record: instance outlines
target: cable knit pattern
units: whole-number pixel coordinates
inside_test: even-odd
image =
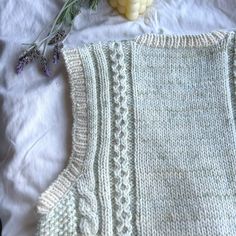
[[[131,220],[132,217],[130,209],[130,195],[129,197],[130,189],[129,179],[130,177],[129,172],[129,168],[127,152],[127,126],[128,122],[127,117],[128,109],[127,105],[126,82],[126,76],[124,62],[124,55],[121,43],[112,43],[110,46],[113,76],[113,86],[115,109],[115,120],[114,143],[114,177],[116,182],[115,186],[115,190],[116,194],[114,197],[115,199],[115,203],[117,207],[116,213],[117,226],[116,224],[117,235],[131,235],[132,231]]]
[[[236,81],[236,41],[235,32],[215,32],[199,35],[168,36],[149,34],[140,36],[134,39],[115,42],[93,43],[74,50],[63,50],[69,78],[73,117],[72,138],[72,152],[67,165],[51,186],[42,194],[37,205],[39,216],[37,236],[211,236],[235,236],[236,198]]]
[[[81,236],[89,236],[96,235],[96,234],[98,230],[98,225],[97,206],[97,200],[95,196],[93,191],[89,191],[86,187],[79,183],[78,184],[77,189],[79,193],[78,202],[78,210],[80,215],[79,230]]]

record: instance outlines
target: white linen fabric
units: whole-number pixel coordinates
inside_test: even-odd
[[[19,52],[23,49],[22,43],[32,42],[39,32],[54,18],[62,4],[63,0],[23,0],[19,1],[11,0],[0,0],[0,7],[0,217],[3,223],[3,236],[27,236],[34,235],[37,221],[37,216],[35,210],[35,205],[39,196],[52,182],[63,168],[70,154],[71,142],[71,102],[69,96],[66,71],[63,62],[54,72],[53,78],[45,78],[35,65],[29,66],[20,75],[16,75],[14,69]],[[128,21],[111,9],[105,1],[100,2],[97,11],[83,10],[76,19],[71,33],[65,43],[66,47],[72,47],[91,42],[133,38],[137,35],[144,33],[193,34],[221,29],[230,30],[236,28],[236,1],[232,0],[225,1],[221,0],[210,1],[196,0],[156,0],[153,5],[145,14],[136,21]]]

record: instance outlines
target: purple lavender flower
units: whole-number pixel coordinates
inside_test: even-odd
[[[22,72],[25,65],[25,62],[21,60],[18,60],[18,62],[16,68],[16,73],[18,74]]]
[[[51,72],[49,68],[47,59],[43,56],[41,56],[40,61],[40,65],[41,63],[42,70],[47,77],[51,77]]]
[[[57,44],[57,43],[62,41],[66,36],[66,34],[65,30],[59,30],[49,42],[48,45],[50,45]]]
[[[23,70],[25,66],[33,61],[40,56],[40,53],[36,46],[31,49],[27,51],[21,56],[19,57],[16,67],[16,73],[18,74],[23,71]]]
[[[59,62],[61,53],[61,49],[63,48],[63,44],[61,42],[60,44],[56,44],[54,47],[53,52],[53,63],[56,64]]]

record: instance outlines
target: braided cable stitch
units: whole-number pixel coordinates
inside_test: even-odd
[[[116,182],[115,185],[115,190],[116,194],[115,199],[115,203],[117,207],[116,212],[116,219],[118,223],[116,226],[117,235],[131,235],[132,231],[131,220],[132,217],[130,207],[130,185],[129,180],[130,176],[128,163],[127,148],[127,139],[128,133],[127,128],[128,122],[127,118],[128,110],[127,104],[126,85],[126,75],[124,63],[124,55],[121,43],[112,43],[110,46],[113,77],[113,86],[115,110],[115,120],[114,143],[114,177]]]

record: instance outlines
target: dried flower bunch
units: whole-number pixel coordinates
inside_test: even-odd
[[[35,41],[29,44],[25,44],[29,46],[28,47],[19,58],[16,67],[16,74],[22,72],[25,66],[35,61],[38,62],[42,70],[46,76],[51,77],[51,72],[49,66],[50,61],[46,57],[46,53],[49,46],[53,47],[52,54],[52,63],[57,64],[60,59],[61,50],[63,47],[63,42],[66,38],[69,33],[75,17],[79,14],[81,7],[87,6],[91,9],[95,9],[97,6],[99,0],[65,0],[63,5],[60,11],[52,23],[50,30],[43,39],[39,40],[40,36],[46,32],[42,31],[38,36]]]

